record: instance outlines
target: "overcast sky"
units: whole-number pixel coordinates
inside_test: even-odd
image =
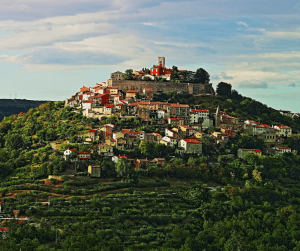
[[[228,82],[242,94],[251,97],[277,109],[285,109],[300,113],[300,0],[281,1],[277,0],[201,0],[190,1],[176,0],[59,0],[0,0],[0,74],[1,98],[17,97],[18,98],[44,100],[62,100],[76,93],[83,85],[90,86],[108,79],[111,72],[118,70],[149,68],[156,64],[158,56],[166,56],[166,67],[177,66],[182,69],[196,70],[201,67],[207,70],[211,76],[211,82],[215,85],[222,81]]]

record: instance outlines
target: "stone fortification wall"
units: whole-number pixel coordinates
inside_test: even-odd
[[[178,92],[187,92],[191,94],[210,93],[212,93],[212,85],[210,84],[205,84],[185,83],[167,82],[145,81],[125,80],[121,80],[119,81],[112,81],[112,86],[114,87],[118,87],[119,89],[124,91],[133,90],[139,91],[141,93],[143,92],[143,88],[153,88],[153,91],[162,91],[164,92],[169,91],[173,91],[174,90]]]

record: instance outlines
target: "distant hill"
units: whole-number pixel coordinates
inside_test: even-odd
[[[4,117],[9,116],[13,114],[17,114],[21,112],[27,112],[30,108],[34,108],[44,103],[49,102],[47,101],[32,100],[20,99],[0,99],[0,121],[2,121]]]

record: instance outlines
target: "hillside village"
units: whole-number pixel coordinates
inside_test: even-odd
[[[239,250],[230,244],[244,239],[243,247],[252,243],[248,250],[262,250],[255,247],[260,243],[252,235],[255,231],[263,244],[266,240],[273,243],[269,250],[275,250],[282,242],[282,232],[287,247],[279,250],[291,250],[298,245],[294,237],[299,226],[300,162],[300,123],[299,114],[274,109],[252,99],[241,95],[228,84],[222,82],[217,85],[216,92],[204,93],[176,89],[171,86],[182,84],[173,80],[174,66],[171,71],[170,80],[156,81],[158,77],[154,68],[141,71],[155,78],[146,82],[148,86],[133,89],[145,80],[127,80],[128,75],[134,79],[134,71],[128,69],[123,76],[120,72],[111,74],[120,78],[112,81],[115,86],[110,85],[111,79],[90,87],[84,86],[70,98],[61,102],[48,102],[26,112],[5,117],[0,124],[0,232],[3,250],[103,250],[145,250],[196,250],[200,247],[207,250]],[[170,90],[160,91],[157,86],[161,83],[171,84]],[[238,221],[238,232],[245,236],[233,234]],[[194,80],[198,86],[202,85],[199,80]],[[206,74],[204,69],[198,71]]]
[[[109,86],[110,79],[105,82],[96,84],[92,87],[83,87],[73,96],[65,101],[65,107],[70,107],[73,112],[79,113],[86,117],[101,120],[110,117],[117,117],[121,119],[130,119],[137,120],[144,126],[151,125],[152,131],[137,130],[133,127],[125,128],[109,123],[99,128],[91,128],[86,134],[82,135],[87,145],[97,142],[95,150],[99,155],[112,157],[115,164],[120,158],[126,159],[134,164],[136,168],[157,164],[164,165],[166,160],[160,155],[153,159],[130,159],[123,155],[114,154],[115,152],[124,151],[137,147],[143,142],[156,144],[158,143],[174,149],[174,154],[183,154],[206,155],[203,151],[203,141],[214,149],[209,154],[217,157],[221,155],[230,158],[234,157],[243,158],[249,154],[262,155],[262,149],[239,149],[235,152],[225,147],[229,140],[239,135],[247,135],[263,141],[267,147],[263,153],[271,155],[291,153],[292,149],[284,143],[284,139],[292,135],[292,128],[283,124],[272,125],[264,124],[248,119],[241,119],[229,115],[218,107],[217,109],[207,109],[199,107],[199,105],[174,103],[153,101],[153,97],[161,94],[150,88],[143,88],[142,92],[131,90],[124,91],[114,87]],[[141,71],[131,71],[136,76],[143,74],[147,77],[151,76],[154,78],[158,76],[169,77],[172,71],[160,65],[149,70],[149,75]],[[116,72],[110,75],[117,80],[124,80],[124,73]],[[278,111],[282,114],[288,116],[294,116],[288,111]],[[71,154],[68,148],[64,153],[65,157]],[[201,94],[203,95],[215,95],[214,94]]]

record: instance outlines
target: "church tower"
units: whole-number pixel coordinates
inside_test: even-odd
[[[165,57],[158,57],[158,65],[162,65],[160,66],[165,67]]]

